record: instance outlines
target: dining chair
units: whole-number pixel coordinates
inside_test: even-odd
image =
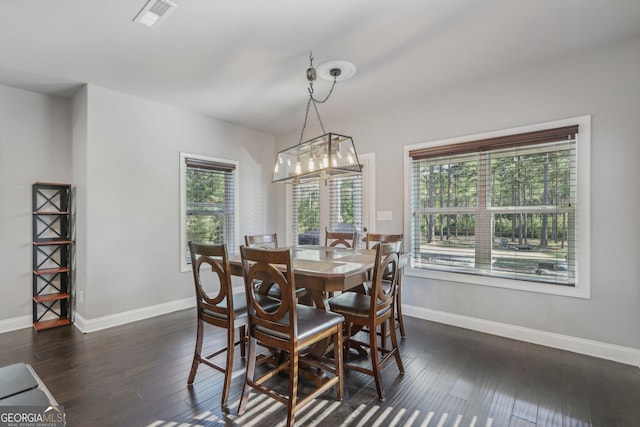
[[[272,234],[254,235],[245,235],[245,245],[252,248],[277,249],[278,247],[277,233],[270,233]],[[259,293],[280,299],[281,297],[281,291],[279,287],[272,284],[267,284],[260,281],[256,281],[255,286],[259,289]],[[302,288],[296,289],[296,294],[298,298],[304,298],[307,294],[306,289]]]
[[[405,374],[398,346],[395,328],[394,302],[399,261],[399,257],[401,242],[377,244],[371,292],[367,295],[353,292],[347,292],[329,299],[330,310],[344,316],[346,325],[345,348],[347,352],[347,362],[344,367],[374,376],[378,396],[381,401],[385,399],[381,379],[381,369],[394,358],[401,375]],[[371,360],[371,369],[358,364],[350,364],[349,357],[351,347],[358,349],[360,347],[368,348]],[[391,337],[391,348],[378,344],[376,330],[389,322],[389,329]],[[369,342],[363,342],[352,336],[352,327],[367,327],[369,331]],[[386,277],[391,279],[389,286],[383,286]]]
[[[201,363],[224,373],[224,378],[221,401],[221,407],[225,411],[231,383],[235,346],[240,344],[241,356],[245,358],[245,343],[246,327],[248,320],[244,292],[234,295],[232,291],[232,284],[226,245],[201,244],[189,241],[189,245],[196,297],[197,327],[195,349],[191,368],[187,383],[190,385],[194,382],[198,368]],[[216,326],[227,330],[226,346],[206,355],[202,354],[205,324]],[[279,305],[279,301],[269,297],[261,297],[265,309],[273,310]],[[214,363],[212,359],[226,351],[226,361],[224,366]],[[207,289],[217,289],[217,295],[209,294]],[[239,329],[239,339],[236,340],[235,330]]]
[[[396,314],[397,326],[399,327],[402,339],[406,337],[406,335],[402,311],[402,284],[403,268],[400,268],[398,272],[398,277],[396,293]],[[387,234],[367,233],[365,240],[367,249],[373,249],[378,243],[391,242],[403,242],[403,234]]]
[[[356,233],[354,232],[350,233],[346,232],[331,232],[325,229],[325,247],[342,247],[350,249],[354,247],[355,243]],[[360,287],[352,288],[352,291],[357,291],[364,288]],[[329,298],[334,296],[334,292],[329,292],[328,294]]]
[[[292,253],[290,248],[275,250],[267,250],[242,246],[240,248],[248,312],[248,349],[245,380],[239,407],[238,414],[242,414],[246,409],[251,389],[265,394],[287,406],[287,426],[293,426],[298,409],[337,384],[337,398],[342,401],[343,395],[342,327],[344,318],[338,314],[310,306],[296,304],[296,300]],[[278,284],[282,292],[281,304],[276,311],[270,312],[264,308],[253,284],[255,280],[268,281]],[[256,342],[266,347],[280,350],[284,356],[279,364],[266,372],[261,372],[259,378],[255,379],[256,355]],[[307,357],[302,350],[318,342],[327,340],[333,336],[333,360]],[[298,380],[303,367],[315,368],[331,375],[320,375],[315,371],[303,371],[313,375],[317,382],[317,388],[305,395],[298,396]],[[288,373],[289,377],[288,391],[282,394],[269,386],[269,379],[274,377],[278,372]]]
[[[354,232],[349,233],[347,232],[335,232],[325,231],[325,246],[330,247],[338,247],[353,248],[355,243],[356,233]]]
[[[253,247],[274,249],[278,249],[277,233],[270,233],[272,234],[252,235],[245,235],[245,245],[249,247]]]
[[[398,242],[403,240],[403,234],[385,234],[371,233],[367,233],[365,239],[366,249],[374,249],[374,246],[380,243]]]

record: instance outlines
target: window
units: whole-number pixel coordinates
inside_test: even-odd
[[[187,243],[191,240],[203,243],[226,244],[230,253],[234,253],[237,240],[238,211],[237,206],[237,192],[235,188],[237,168],[237,162],[189,154],[180,153],[181,189],[181,266],[183,272],[189,270],[190,256]]]
[[[445,141],[408,148],[409,200],[411,248],[411,269],[418,274],[450,280],[588,297],[588,278],[586,274],[581,275],[579,267],[588,265],[588,206],[583,199],[587,197],[588,173],[589,119],[582,118],[561,122],[562,126],[544,125],[507,131],[501,134]]]
[[[338,177],[328,182],[329,212],[329,217],[328,230],[338,232],[345,232],[362,231],[363,223],[362,183],[363,179],[362,175],[354,175],[352,176]]]
[[[289,240],[290,244],[324,244],[324,230],[361,233],[367,223],[369,216],[367,208],[370,204],[365,202],[370,198],[365,194],[371,187],[370,181],[373,161],[371,156],[360,156],[363,169],[363,174],[338,176],[326,181],[316,179],[304,180],[299,183],[290,185],[288,197],[288,219]]]
[[[293,205],[292,228],[292,233],[294,237],[294,244],[300,244],[315,245],[320,244],[321,239],[320,232],[320,182],[317,178],[302,181],[291,185],[291,190]]]

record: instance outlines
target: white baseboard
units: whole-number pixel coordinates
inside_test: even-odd
[[[635,366],[640,366],[640,349],[631,348],[548,332],[496,322],[455,314],[403,304],[403,315],[414,317],[508,338],[587,355]]]
[[[100,330],[160,315],[165,314],[195,306],[195,300],[192,296],[184,299],[142,308],[119,313],[94,319],[86,319],[78,313],[74,313],[73,325],[84,333],[94,332]],[[31,315],[27,315],[18,317],[0,320],[0,333],[8,332],[33,326]]]
[[[33,326],[32,319],[32,315],[23,316],[1,320],[0,321],[0,333],[8,332]]]
[[[495,335],[578,353],[640,367],[640,349],[627,347],[574,337],[491,321],[403,304],[403,314],[409,316]],[[192,307],[196,304],[192,297],[119,313],[94,319],[86,319],[76,313],[74,317],[74,326],[84,333],[88,333]],[[26,328],[32,326],[32,317],[29,315],[0,320],[0,333]]]
[[[89,333],[116,326],[169,313],[195,306],[195,300],[192,296],[184,299],[128,311],[93,319],[87,319],[75,312],[74,321],[74,326],[84,333]]]

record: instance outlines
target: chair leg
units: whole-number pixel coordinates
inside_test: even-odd
[[[401,375],[405,373],[399,350],[396,332],[395,321],[394,316],[391,316],[389,320],[391,322],[390,329],[391,336],[392,350],[394,352],[395,360]]]
[[[402,275],[399,275],[397,284],[396,293],[396,313],[399,326],[402,339],[406,337],[404,324],[402,312],[401,297],[402,291],[401,293],[402,288],[401,284],[402,282]]]
[[[351,322],[347,321],[346,322],[346,338],[347,339],[343,338],[344,347],[346,352],[346,358],[347,362],[351,362],[351,350],[350,352],[351,344]]]
[[[233,366],[234,361],[235,341],[235,328],[230,326],[227,330],[227,341],[226,362],[222,394],[221,401],[221,407],[223,411],[226,411],[226,406],[228,398],[231,385]]]
[[[240,348],[241,358],[245,358],[246,354],[246,326],[242,325],[244,326],[240,326],[239,330]]]
[[[376,329],[378,328],[372,325],[374,330],[369,333],[370,341],[370,352],[372,367],[373,374],[378,395],[380,402],[385,400],[384,393],[382,389],[380,364],[379,353],[377,342],[377,338]]]
[[[238,415],[241,415],[245,411],[249,396],[250,392],[250,387],[248,382],[254,380],[254,376],[256,360],[256,343],[254,337],[249,337],[248,342],[248,350],[246,366],[245,380],[243,386],[241,398],[238,410]]]
[[[299,355],[297,350],[290,353],[289,368],[289,395],[288,404],[287,427],[293,427],[295,422],[295,414],[297,402],[298,386],[298,376],[299,374],[298,369]]]
[[[336,373],[339,379],[338,383],[337,396],[337,401],[342,401],[344,393],[344,380],[343,357],[343,348],[342,325],[338,325],[336,329],[336,334],[334,334],[334,361],[335,365]]]
[[[194,355],[191,370],[188,379],[187,384],[189,385],[193,384],[197,371],[200,361],[203,342],[203,322],[198,318],[197,327],[197,331],[195,347],[194,351]]]

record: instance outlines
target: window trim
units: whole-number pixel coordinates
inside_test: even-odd
[[[186,238],[186,181],[187,159],[199,160],[229,166],[229,172],[233,169],[234,187],[234,242],[239,243],[239,211],[240,213],[239,198],[240,191],[239,186],[239,162],[234,160],[218,158],[209,156],[180,152],[179,155],[180,187],[180,192],[179,196],[180,200],[180,225],[180,247],[179,251],[180,267],[180,272],[191,272],[191,266],[186,259],[187,255],[186,248],[187,243]],[[228,252],[231,254],[236,252],[236,248],[228,248]]]
[[[428,150],[443,146],[493,138],[522,133],[539,131],[566,126],[579,125],[579,132],[576,137],[577,192],[576,221],[580,242],[576,249],[576,286],[570,287],[504,278],[491,277],[436,270],[415,269],[410,265],[405,268],[404,275],[457,283],[479,285],[588,299],[590,298],[590,174],[591,115],[566,119],[507,129],[410,145],[404,146],[404,202],[405,222],[404,227],[405,235],[412,239],[411,228],[411,171],[412,159],[409,152],[420,150]]]

